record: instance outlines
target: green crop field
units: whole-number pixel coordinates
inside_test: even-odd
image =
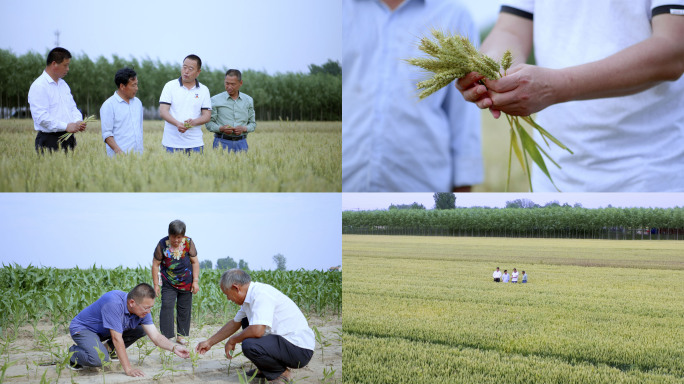
[[[204,154],[197,156],[166,153],[161,144],[163,125],[161,121],[144,121],[144,152],[142,156],[126,155],[111,159],[106,156],[99,122],[90,123],[86,132],[76,134],[78,144],[76,150],[68,155],[58,153],[39,156],[34,149],[35,133],[32,120],[0,120],[0,187],[3,192],[304,192],[341,192],[341,122],[257,122],[257,130],[248,136],[249,152],[237,154],[212,149],[213,135],[204,129]]]
[[[346,276],[343,282],[343,383],[683,383],[684,376],[684,241],[653,242],[597,240],[381,236],[343,235],[343,257]],[[491,275],[496,266],[510,270],[527,271],[529,284],[493,283]]]

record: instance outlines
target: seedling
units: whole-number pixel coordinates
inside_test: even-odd
[[[327,347],[331,345],[331,342],[326,339],[319,331],[316,326],[312,326],[313,332],[314,330],[316,342],[318,342],[321,347],[321,359],[323,363],[324,361],[324,347]]]
[[[105,382],[105,368],[110,365],[111,365],[111,362],[105,360],[105,353],[100,350],[97,346],[92,347],[95,349],[101,362],[101,367],[103,380],[103,384],[107,384]]]
[[[335,382],[337,381],[333,378],[336,372],[336,370],[331,367],[330,368],[324,367],[323,372],[323,378],[318,380],[322,383],[326,383]]]
[[[136,342],[138,347],[139,355],[138,364],[141,365],[143,364],[145,358],[151,354],[156,348],[156,346],[152,344],[151,346],[147,339],[149,338],[143,337]]]
[[[255,378],[258,371],[256,369],[255,371],[251,377],[248,377],[243,367],[241,374],[239,371],[238,373],[238,377],[239,381],[241,384],[245,384],[249,383]]]

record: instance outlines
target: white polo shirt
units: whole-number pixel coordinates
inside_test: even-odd
[[[298,347],[314,351],[315,345],[315,336],[302,312],[291,299],[271,285],[255,282],[250,282],[245,300],[233,320],[239,323],[246,316],[250,325],[266,325],[265,335],[270,334],[279,335]]]
[[[188,119],[194,119],[200,116],[202,109],[211,110],[211,103],[210,94],[208,88],[195,80],[196,86],[188,90],[182,83],[182,79],[180,77],[165,84],[160,97],[159,104],[170,104],[170,114],[178,121],[183,122]],[[180,133],[177,127],[165,122],[162,144],[167,147],[178,148],[192,148],[204,145],[203,144],[201,125],[192,127],[184,133]]]

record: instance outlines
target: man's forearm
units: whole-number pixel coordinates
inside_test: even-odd
[[[112,336],[112,342],[114,345],[120,363],[125,372],[128,372],[132,367],[128,358],[126,350],[125,344],[121,336]]]
[[[232,320],[227,323],[218,331],[207,340],[212,346],[216,344],[221,341],[226,339],[235,333],[240,328],[241,324]]]
[[[116,153],[118,153],[123,152],[116,142],[112,135],[110,136],[105,139],[105,143]]]

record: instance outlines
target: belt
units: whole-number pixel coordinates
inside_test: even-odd
[[[64,131],[54,132],[49,132],[39,131],[37,132],[42,135],[55,136],[60,136],[68,132]]]
[[[220,139],[234,141],[238,141],[246,138],[246,136],[234,136],[228,135],[221,133],[222,134],[216,133],[215,132],[215,137]]]

